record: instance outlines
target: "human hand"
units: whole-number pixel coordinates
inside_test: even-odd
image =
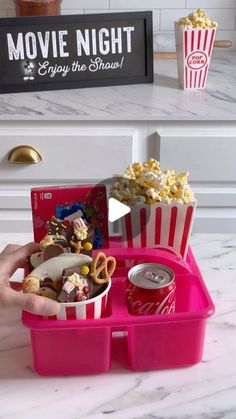
[[[39,245],[33,242],[27,244],[24,246],[10,244],[6,246],[0,254],[0,306],[7,308],[16,307],[37,314],[48,316],[57,314],[59,310],[59,303],[50,299],[32,294],[25,294],[11,288],[10,279],[14,272],[19,268],[23,268],[27,261],[27,257],[34,253],[39,251]]]

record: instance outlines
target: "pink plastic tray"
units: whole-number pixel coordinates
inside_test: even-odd
[[[191,250],[190,248],[185,262],[167,251],[151,249],[128,249],[115,248],[102,251],[116,257],[119,263],[113,278],[105,317],[94,320],[62,320],[46,319],[23,311],[23,324],[31,329],[31,336],[34,368],[39,374],[52,376],[59,375],[67,375],[104,373],[110,369],[112,360],[118,361],[127,368],[139,371],[188,366],[201,362],[204,342],[206,319],[214,314],[214,305],[205,285]],[[166,264],[176,273],[176,313],[164,315],[133,316],[128,313],[125,300],[125,288],[127,277],[127,273],[130,267],[141,262],[154,262]]]

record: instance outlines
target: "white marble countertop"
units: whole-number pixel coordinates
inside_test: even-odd
[[[206,90],[184,92],[178,88],[177,75],[177,65],[176,60],[161,60],[155,61],[155,76],[153,84],[147,84],[90,88],[70,90],[62,90],[27,93],[7,94],[0,95],[0,120],[12,119],[17,120],[27,119],[34,120],[58,120],[119,120],[153,120],[157,121],[176,120],[235,120],[236,108],[236,53],[229,49],[223,50],[214,50],[210,67]]]
[[[31,352],[29,332],[21,324],[20,313],[16,311],[0,310],[0,419],[76,419],[80,418],[101,419],[105,417],[119,419],[129,418],[158,419],[236,419],[236,400],[235,396],[236,384],[236,341],[235,337],[236,323],[236,235],[205,235],[197,234],[192,236],[192,246],[199,265],[208,288],[216,306],[216,314],[207,321],[207,326],[203,362],[192,367],[177,369],[138,373],[127,370],[115,363],[109,373],[94,376],[56,377],[47,378],[41,377],[34,373],[31,366]],[[31,239],[30,235],[13,235],[0,234],[0,247],[3,248],[8,242],[24,243]]]

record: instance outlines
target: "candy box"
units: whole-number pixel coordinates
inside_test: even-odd
[[[198,29],[192,29],[190,28],[186,29],[179,26],[178,22],[175,22],[175,31],[176,47],[178,71],[178,76],[180,88],[185,89],[205,89],[212,52],[214,40],[215,38],[216,28]]]
[[[161,248],[169,250],[181,258],[185,259],[187,254],[196,208],[196,202],[188,204],[173,203],[169,204],[161,203],[153,205],[135,205],[131,207],[131,212],[121,219],[122,231],[122,235],[124,247],[133,248],[145,247],[154,248]]]
[[[82,218],[94,227],[95,231],[93,246],[94,249],[109,246],[108,232],[107,201],[105,185],[75,185],[73,186],[56,186],[35,188],[31,189],[31,201],[34,235],[34,239],[36,242],[40,242],[47,232],[47,223],[53,215],[62,220],[74,213],[79,212]]]

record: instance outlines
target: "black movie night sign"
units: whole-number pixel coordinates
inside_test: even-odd
[[[27,91],[59,89],[149,82],[153,82],[152,17],[152,12],[134,12],[124,13],[83,15],[19,18],[0,18],[0,49],[1,53],[0,68],[0,93]]]

